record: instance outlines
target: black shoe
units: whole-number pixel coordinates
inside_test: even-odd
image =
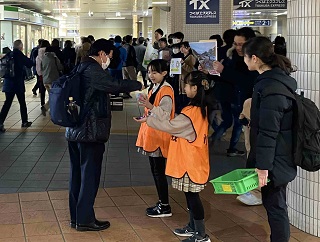
[[[94,220],[96,221],[89,224],[77,224],[76,226],[76,230],[79,231],[99,231],[104,230],[110,227],[110,222],[108,221],[102,221]]]
[[[3,124],[0,124],[0,132],[4,133],[6,130],[7,129],[5,129]]]
[[[32,89],[32,91],[33,95],[37,96],[37,93],[35,89]]]
[[[152,212],[156,206],[157,208],[161,203],[162,202],[158,201],[155,206],[149,207],[146,209],[146,212],[147,214]]]
[[[41,112],[43,116],[46,116],[46,113],[47,109],[43,106],[41,106]]]
[[[154,208],[150,211],[147,211],[147,216],[157,218],[164,217],[168,217],[172,216],[171,209],[170,205],[164,205],[161,203],[160,203],[153,207]]]
[[[227,151],[227,155],[228,157],[243,156],[245,155],[245,152],[244,151],[240,151],[236,149],[228,149]]]
[[[26,122],[22,123],[21,127],[23,128],[24,127],[30,127],[32,124],[32,122]]]
[[[70,223],[70,227],[75,229],[76,227],[76,222],[75,221],[71,221]]]

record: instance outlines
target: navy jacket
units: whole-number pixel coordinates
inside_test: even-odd
[[[233,55],[223,61],[224,68],[221,74],[221,78],[227,82],[234,84],[234,93],[225,93],[225,95],[231,95],[232,103],[242,106],[245,100],[252,97],[254,82],[258,75],[258,72],[254,71],[249,71],[247,66],[244,61],[244,57],[237,54],[236,50],[233,50],[232,54]]]
[[[14,78],[6,77],[4,78],[4,82],[2,91],[4,92],[13,93],[24,93],[25,91],[25,86],[24,79],[25,81],[24,66],[30,69],[33,65],[33,63],[30,58],[26,57],[20,50],[16,49],[12,50],[14,51],[8,53],[13,55],[14,63],[14,72],[15,76]]]
[[[274,182],[274,186],[284,185],[291,181],[295,178],[297,172],[296,167],[293,163],[292,147],[293,139],[292,131],[293,127],[293,121],[292,100],[282,95],[273,95],[263,96],[263,90],[270,85],[275,86],[285,85],[293,93],[297,87],[297,82],[278,67],[260,74],[256,81],[252,98],[250,132],[250,142],[251,148],[247,163],[249,167],[255,167],[261,170],[269,170],[269,179]]]
[[[82,142],[93,142],[102,143],[107,142],[110,134],[111,122],[110,94],[114,93],[129,92],[139,90],[141,90],[142,86],[140,82],[132,80],[117,80],[113,78],[106,72],[102,68],[95,60],[89,57],[84,57],[81,62],[79,70],[81,74],[81,84],[83,93],[82,94],[83,99],[81,105],[80,117],[81,121],[79,127],[67,128],[65,134],[67,141]]]

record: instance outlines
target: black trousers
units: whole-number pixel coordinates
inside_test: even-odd
[[[204,218],[204,210],[203,205],[200,198],[199,193],[187,192],[185,192],[185,194],[187,202],[188,209],[190,210],[195,220],[203,220]]]
[[[45,103],[45,97],[46,89],[43,82],[43,78],[42,76],[38,76],[37,74],[37,81],[39,89],[40,97],[41,105],[42,107]]]
[[[169,204],[168,185],[166,175],[165,176],[166,161],[164,157],[150,157],[149,155],[149,160],[152,174],[153,176],[157,191],[159,199],[159,202],[160,200],[162,204]]]
[[[262,201],[265,208],[267,212],[269,225],[271,229],[271,233],[270,238],[271,242],[288,242],[290,238],[290,227],[287,208],[286,199],[286,190],[287,184],[280,186],[275,187],[273,183],[269,182],[267,186],[261,188],[262,197]]]
[[[71,165],[70,170],[69,193],[69,205],[71,221],[75,222],[78,224],[87,224],[95,221],[95,215],[93,207],[96,195],[98,191],[100,180],[102,162],[105,149],[104,143],[88,143],[68,142]]]
[[[17,97],[18,101],[20,105],[20,111],[22,123],[24,123],[28,121],[27,107],[26,104],[25,98],[25,94],[24,92],[22,93],[6,92],[5,94],[6,98],[3,106],[1,110],[0,119],[0,124],[3,124],[7,116],[13,101],[15,94]]]

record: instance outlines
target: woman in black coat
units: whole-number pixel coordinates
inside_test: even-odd
[[[286,190],[287,184],[295,178],[297,171],[296,167],[293,162],[292,150],[293,128],[293,113],[292,109],[293,101],[285,96],[278,94],[263,96],[263,91],[270,86],[277,87],[281,90],[284,86],[293,93],[297,87],[296,80],[289,76],[292,67],[289,59],[274,53],[273,45],[270,40],[264,37],[256,37],[249,40],[243,45],[244,57],[245,62],[251,71],[259,71],[259,75],[256,81],[252,98],[250,132],[250,140],[251,150],[248,159],[248,167],[255,167],[259,177],[259,186],[261,187],[262,201],[268,215],[268,219],[271,230],[271,242],[285,242],[289,241],[290,235],[290,230],[286,199]],[[266,182],[269,178],[270,182]]]

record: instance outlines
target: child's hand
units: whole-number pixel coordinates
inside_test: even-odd
[[[150,110],[153,108],[153,105],[149,102],[148,98],[143,95],[139,96],[139,105],[143,106]]]
[[[145,116],[141,116],[143,117],[133,117],[134,120],[139,123],[143,123],[147,121],[147,117]]]

